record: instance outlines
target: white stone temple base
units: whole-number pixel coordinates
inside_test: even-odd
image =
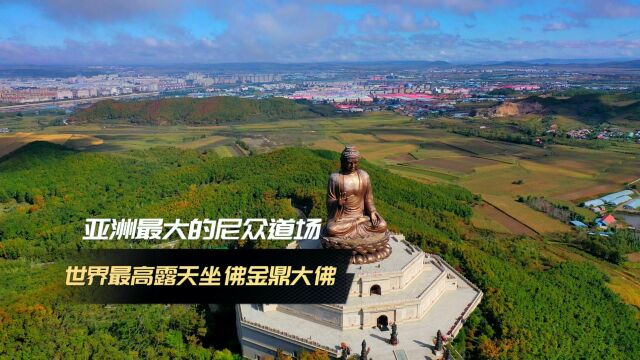
[[[436,255],[427,254],[405,241],[403,235],[392,235],[389,243],[392,248],[392,256],[377,263],[360,265],[350,264],[347,272],[356,274],[346,304],[318,304],[314,305],[286,304],[237,304],[237,328],[244,358],[252,359],[274,357],[278,348],[293,356],[302,349],[309,351],[320,349],[327,351],[332,358],[339,358],[341,354],[340,344],[345,343],[351,348],[352,354],[359,354],[363,339],[371,349],[369,357],[376,360],[395,359],[434,359],[434,340],[438,329],[449,339],[454,338],[470,314],[478,306],[483,294],[479,289]],[[296,248],[317,248],[321,252],[320,241],[310,240],[292,244]],[[397,323],[399,344],[395,346],[389,344],[392,322]],[[387,322],[387,329],[377,325]]]

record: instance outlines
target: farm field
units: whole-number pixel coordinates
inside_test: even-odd
[[[469,174],[474,172],[475,168],[495,164],[497,161],[479,157],[463,156],[452,156],[450,157],[446,157],[426,159],[407,162],[407,164],[421,167],[423,166],[429,168],[442,169],[460,174]]]
[[[158,146],[171,146],[204,150],[213,149],[223,155],[241,155],[245,152],[234,150],[235,143],[241,139],[255,154],[287,146],[298,146],[339,151],[347,144],[356,144],[366,159],[399,174],[428,182],[445,182],[459,184],[480,195],[507,196],[514,198],[529,195],[545,196],[576,203],[593,196],[619,189],[623,184],[639,177],[636,169],[640,168],[640,152],[637,146],[614,147],[610,149],[598,150],[556,145],[545,148],[463,136],[440,129],[430,129],[427,125],[393,113],[367,113],[362,116],[231,124],[216,126],[107,126],[95,124],[60,126],[42,126],[52,120],[52,115],[40,116],[10,117],[0,119],[0,126],[7,124],[18,126],[21,120],[31,131],[27,133],[13,133],[0,136],[0,157],[31,141],[45,140],[68,145],[73,148],[94,151],[120,151]]]
[[[81,150],[94,146],[102,144],[103,140],[92,135],[76,134],[48,134],[26,133],[19,132],[12,134],[0,134],[0,156],[8,154],[29,143],[36,141],[44,141],[64,145],[74,149]]]
[[[247,153],[235,145],[240,140],[254,153],[268,152],[281,147],[296,146],[339,151],[347,144],[357,145],[366,160],[385,167],[395,173],[424,182],[440,182],[458,184],[497,203],[493,205],[536,230],[567,231],[566,226],[515,201],[518,196],[536,195],[576,203],[600,194],[617,190],[627,182],[637,179],[640,166],[640,147],[636,145],[615,146],[601,150],[555,145],[544,148],[464,136],[441,129],[430,129],[427,123],[413,121],[408,117],[386,112],[380,112],[354,117],[318,118],[249,123],[237,123],[214,126],[105,126],[94,124],[59,126],[42,126],[52,120],[52,115],[41,116],[12,117],[0,119],[0,125],[23,121],[30,133],[14,133],[0,136],[0,157],[31,141],[46,140],[89,151],[121,151],[159,146],[172,146],[205,150],[211,149],[220,156],[241,156]],[[514,227],[503,220],[502,226],[509,229]]]
[[[506,196],[486,195],[486,193],[483,197],[485,201],[499,210],[507,214],[538,234],[561,232],[567,232],[572,230],[568,225],[550,217],[543,213],[532,209],[526,205],[518,202]]]
[[[533,236],[537,235],[536,232],[526,226],[517,220],[506,214],[494,206],[485,202],[475,207],[474,208],[474,213],[471,221],[473,226],[479,229],[483,229],[501,233],[508,233],[520,235]]]

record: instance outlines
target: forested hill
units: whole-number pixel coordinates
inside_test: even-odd
[[[112,306],[68,304],[52,282],[54,272],[65,272],[58,259],[63,250],[94,246],[145,247],[151,244],[115,241],[95,242],[81,240],[86,217],[189,219],[233,217],[247,218],[296,217],[294,206],[308,209],[310,217],[326,217],[324,196],[327,176],[339,167],[339,153],[293,148],[242,158],[217,158],[215,154],[169,148],[113,153],[74,152],[49,143],[35,142],[0,160],[0,298],[0,358],[87,358],[92,357],[157,359],[166,358],[232,359],[214,350],[209,340],[232,334],[229,325],[233,320],[205,323],[206,313],[204,308],[160,305]],[[520,238],[502,239],[489,232],[478,234],[468,225],[475,197],[465,189],[449,185],[425,185],[393,174],[365,161],[362,166],[371,176],[377,208],[393,230],[403,232],[409,240],[428,251],[438,253],[482,288],[485,294],[479,308],[471,315],[455,342],[456,349],[472,359],[640,359],[640,324],[636,317],[637,311],[625,304],[607,288],[605,275],[593,266],[548,255],[543,241]],[[208,247],[219,245],[197,241],[184,241],[180,247]],[[273,247],[283,243],[250,241],[240,246]],[[433,335],[425,334],[425,343]]]
[[[35,142],[25,146],[0,162],[0,203],[9,203],[13,210],[0,217],[0,239],[5,239],[4,250],[11,257],[40,255],[53,260],[56,250],[66,247],[86,246],[91,243],[80,240],[84,219],[91,217],[140,217],[191,218],[236,216],[241,214],[245,217],[275,217],[296,216],[290,202],[306,206],[311,216],[326,218],[324,194],[328,175],[339,167],[339,154],[327,151],[291,148],[259,156],[220,159],[213,153],[201,154],[196,151],[160,148],[122,153],[90,153],[76,152],[45,142]],[[370,173],[374,182],[378,207],[393,228],[410,234],[419,232],[430,238],[442,240],[460,239],[460,225],[471,217],[472,193],[457,186],[421,185],[364,162],[364,166]],[[47,249],[46,255],[33,248]]]
[[[565,116],[591,126],[607,123],[636,127],[640,122],[640,93],[636,92],[631,93],[617,94],[594,93],[576,94],[569,97],[539,96],[535,95],[512,102],[506,102],[488,109],[483,109],[478,113],[493,117],[518,116],[530,114],[545,115],[556,115]]]
[[[150,125],[175,125],[179,124],[194,125],[207,125],[241,121],[265,121],[283,119],[294,119],[307,118],[331,115],[335,113],[333,107],[326,105],[314,105],[307,102],[298,102],[284,98],[250,99],[226,96],[199,99],[189,98],[172,98],[151,100],[129,101],[121,101],[107,100],[96,103],[72,116],[69,121],[73,123],[128,123]]]
[[[225,338],[233,341],[233,315],[222,321],[205,323],[207,308],[154,305],[108,306],[71,304],[60,295],[59,285],[53,284],[54,272],[65,273],[59,259],[64,250],[95,246],[126,247],[149,247],[150,243],[114,241],[96,242],[81,240],[85,220],[92,217],[131,218],[161,217],[166,219],[223,218],[285,218],[298,217],[291,201],[300,207],[306,207],[312,217],[326,217],[325,188],[328,175],[339,166],[339,153],[298,149],[287,149],[259,156],[218,159],[215,154],[166,148],[118,153],[93,153],[75,152],[46,142],[33,142],[0,160],[0,277],[3,281],[0,287],[0,358],[89,358],[97,356],[118,359],[152,359],[183,358],[229,360],[234,358],[215,351],[210,342]],[[424,186],[364,163],[374,182],[378,208],[395,230],[401,229],[409,234],[423,234],[420,239],[435,239],[439,241],[460,241],[459,227],[471,214],[472,193],[455,186]],[[283,247],[283,242],[265,241],[258,243],[250,241],[244,247]],[[184,241],[180,247],[213,247],[222,243]]]
[[[634,91],[633,93],[602,95],[604,94],[581,94],[566,98],[545,97],[533,96],[523,101],[522,103],[540,103],[544,109],[543,112],[554,115],[562,115],[572,117],[588,125],[596,125],[604,123],[619,123],[640,122],[640,93]]]

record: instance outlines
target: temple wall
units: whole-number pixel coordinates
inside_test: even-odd
[[[343,313],[343,328],[345,329],[356,328],[360,328],[360,327],[362,323],[362,312],[360,311],[354,311],[352,312],[347,312]]]
[[[402,273],[400,284],[401,287],[404,288],[410,284],[424,269],[424,257],[417,257],[412,261]]]
[[[442,273],[436,280],[433,284],[433,287],[428,291],[427,291],[421,299],[418,309],[418,317],[425,315],[432,306],[441,296],[449,287],[447,282],[447,278],[446,273]]]
[[[319,305],[309,304],[282,304],[277,307],[279,311],[291,313],[291,314],[305,318],[337,328],[341,328],[343,321],[343,315],[340,311]]]
[[[363,312],[363,321],[364,327],[372,327],[377,325],[377,321],[380,316],[386,316],[388,321],[389,325],[396,321],[396,309],[390,309],[388,310],[375,311],[367,312],[368,311]]]
[[[362,287],[362,291],[361,296],[366,297],[371,296],[371,288],[376,285],[380,286],[382,296],[383,295],[387,294],[392,291],[392,278],[388,276],[378,276],[374,278],[369,278],[369,277],[361,279]],[[397,277],[395,281],[397,282]]]
[[[407,287],[417,277],[425,270],[432,270],[432,265],[425,265],[422,257],[416,257],[412,262],[407,265],[403,272],[398,272],[374,274],[366,274],[360,277],[356,276],[350,290],[350,296],[361,296],[363,297],[370,296],[372,286],[376,285],[380,286],[382,295],[392,292],[400,291]]]

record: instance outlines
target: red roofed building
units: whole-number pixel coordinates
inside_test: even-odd
[[[616,222],[616,220],[613,215],[609,214],[602,218],[602,222],[606,224],[606,225],[610,225]]]

